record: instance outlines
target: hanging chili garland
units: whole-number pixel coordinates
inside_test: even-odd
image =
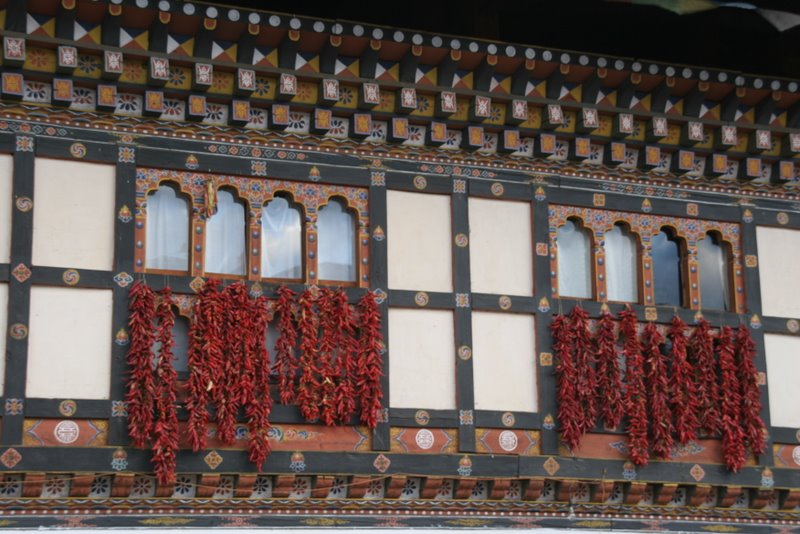
[[[760,415],[762,404],[757,379],[758,373],[754,362],[756,354],[755,344],[746,325],[740,323],[736,335],[736,365],[740,389],[741,401],[741,421],[746,443],[754,455],[761,455],[766,448],[765,425]]]
[[[595,398],[597,391],[597,384],[594,366],[594,356],[596,352],[589,327],[588,314],[577,304],[572,310],[570,324],[570,335],[574,337],[575,362],[576,370],[576,391],[580,407],[579,424],[582,435],[595,427],[597,418],[597,405]]]
[[[599,414],[607,428],[618,428],[624,412],[622,394],[621,372],[617,352],[615,326],[612,315],[604,310],[598,323],[597,336],[597,354],[596,358],[599,405]]]
[[[374,293],[368,291],[360,300],[358,305],[360,317],[359,326],[359,336],[358,373],[356,381],[356,389],[360,402],[360,421],[371,429],[377,426],[378,416],[381,411],[383,394],[380,380],[383,375],[382,366],[383,337],[381,331],[381,315]]]
[[[278,298],[275,307],[275,313],[278,318],[278,328],[279,336],[276,343],[275,352],[276,366],[280,379],[279,386],[280,400],[281,404],[292,404],[295,399],[295,382],[298,366],[295,350],[297,343],[297,333],[293,319],[294,313],[294,304],[297,294],[286,286],[281,286],[277,291]]]
[[[243,380],[242,371],[246,357],[246,337],[253,327],[248,311],[248,299],[247,290],[243,283],[236,283],[224,289],[220,295],[224,312],[222,333],[223,345],[223,358],[219,373],[211,392],[211,400],[216,409],[216,419],[217,425],[216,438],[224,444],[234,444],[236,437],[236,419],[241,403]]]
[[[175,482],[176,456],[179,448],[177,411],[176,407],[177,397],[177,375],[173,363],[173,329],[175,321],[171,288],[167,287],[160,292],[160,301],[155,312],[158,325],[158,334],[157,339],[160,349],[156,366],[156,386],[155,405],[157,417],[153,431],[154,442],[152,448],[152,460],[156,477],[160,484],[167,485]]]
[[[218,384],[224,355],[224,345],[222,337],[225,308],[222,298],[218,290],[220,284],[219,280],[209,279],[199,294],[194,307],[194,318],[189,333],[188,364],[190,372],[188,383],[188,397],[185,405],[189,415],[188,422],[188,435],[192,450],[196,452],[206,447],[209,417],[208,406],[211,400],[211,391]]]
[[[626,389],[625,402],[628,418],[628,425],[629,453],[634,464],[641,466],[647,465],[649,456],[648,441],[647,397],[645,392],[644,375],[644,360],[642,354],[642,348],[638,335],[638,322],[635,312],[629,308],[620,312],[621,330],[624,337],[623,352],[626,364]]]
[[[296,402],[303,417],[309,421],[316,421],[320,416],[320,388],[319,371],[317,367],[318,361],[318,318],[314,308],[317,298],[316,289],[303,291],[298,300],[300,317],[298,323],[298,330],[300,337],[299,351],[300,369],[300,375],[296,398]]]
[[[336,389],[339,380],[338,367],[334,367],[334,361],[337,357],[337,352],[341,344],[342,337],[341,332],[338,328],[338,304],[333,291],[328,288],[320,288],[317,306],[321,333],[319,343],[316,366],[319,372],[320,417],[324,424],[331,426],[337,423]]]
[[[734,473],[739,471],[744,465],[746,460],[745,451],[745,435],[740,425],[741,413],[741,398],[735,359],[735,349],[732,329],[728,326],[723,326],[720,331],[717,348],[721,378],[721,411],[723,456],[728,469]]]
[[[129,292],[129,316],[130,347],[127,353],[127,362],[131,369],[126,396],[128,411],[128,431],[134,447],[144,447],[152,433],[155,398],[155,385],[152,371],[153,353],[152,349],[156,334],[154,330],[155,308],[155,294],[143,281],[136,281]]]
[[[340,345],[337,359],[339,380],[335,393],[336,414],[339,421],[346,424],[356,411],[357,386],[359,365],[359,345],[356,332],[358,327],[355,316],[349,304],[347,294],[342,289],[336,293],[336,329],[339,333],[339,339]]]
[[[271,426],[269,421],[272,405],[272,399],[269,386],[271,363],[266,344],[268,325],[267,301],[265,297],[261,296],[250,301],[250,313],[253,318],[253,331],[250,339],[251,347],[246,371],[253,386],[242,401],[245,407],[245,414],[248,420],[249,439],[248,444],[248,458],[260,471],[270,452],[270,447],[268,438]]]
[[[573,353],[573,338],[570,333],[570,327],[568,319],[563,315],[559,315],[554,318],[550,328],[553,339],[553,347],[556,357],[557,402],[558,406],[557,416],[559,423],[559,431],[562,442],[571,450],[577,449],[583,434],[581,423],[583,417],[576,389],[577,379],[577,371]]]
[[[675,419],[675,429],[679,443],[684,444],[697,439],[699,405],[697,397],[694,378],[694,370],[689,362],[687,353],[686,324],[676,315],[672,320],[669,336],[672,342],[671,358],[672,362],[672,371],[669,389],[672,395],[672,409]]]
[[[650,410],[651,430],[651,448],[656,456],[663,459],[669,458],[673,444],[672,434],[674,430],[670,408],[669,387],[665,358],[661,353],[660,348],[664,341],[663,337],[655,323],[649,322],[644,329],[644,353],[646,369],[646,383],[649,396],[648,402]]]
[[[710,324],[702,317],[698,322],[689,341],[691,360],[695,368],[696,390],[699,404],[700,426],[707,435],[718,435],[721,430],[721,415],[719,409],[719,388],[717,366],[714,355],[713,338],[710,331]]]

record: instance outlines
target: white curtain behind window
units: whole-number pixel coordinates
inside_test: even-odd
[[[557,239],[558,285],[560,297],[592,298],[590,243],[589,236],[572,221],[568,220],[558,231]]]
[[[347,212],[339,201],[334,200],[319,210],[317,223],[318,233],[318,279],[323,280],[356,281],[355,256],[355,222],[354,217],[351,213]]]
[[[189,207],[185,199],[179,197],[173,187],[163,185],[148,195],[146,208],[147,212],[146,231],[146,257],[145,264],[147,269],[157,269],[183,271],[187,271],[189,258],[188,245],[189,219]]]
[[[698,242],[699,282],[700,282],[701,302],[702,307],[706,309],[712,309],[729,310],[729,286],[727,265],[728,261],[727,254],[724,248],[715,242],[716,241],[709,235]]]
[[[232,193],[224,190],[218,190],[217,195],[217,213],[210,217],[206,224],[205,263],[205,269],[206,273],[244,275],[246,263],[245,252],[245,216],[244,207],[236,202]]]
[[[638,302],[638,281],[636,239],[626,231],[619,226],[615,226],[605,234],[605,256],[607,291],[608,300],[612,301],[633,302]]]
[[[291,206],[285,198],[275,196],[264,208],[262,214],[262,276],[269,278],[289,278],[298,279],[302,277],[302,235],[301,218],[299,210]]]

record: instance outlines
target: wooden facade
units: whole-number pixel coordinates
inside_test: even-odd
[[[7,260],[0,245],[0,298],[6,292],[5,359],[0,438],[0,525],[5,527],[224,526],[556,527],[789,532],[800,527],[800,417],[795,399],[770,396],[770,384],[800,379],[800,365],[768,369],[767,337],[791,345],[800,341],[800,312],[774,302],[776,292],[800,296],[800,284],[766,241],[784,240],[788,260],[800,241],[797,158],[800,154],[800,92],[797,81],[459,38],[202,4],[148,0],[0,0],[3,45],[0,114],[1,202],[9,216]],[[147,194],[165,180],[179,184],[190,201],[198,236],[207,181],[232,186],[247,203],[248,230],[258,230],[261,205],[280,188],[305,208],[303,277],[287,285],[298,291],[316,283],[315,209],[337,195],[357,214],[357,278],[343,289],[352,303],[371,290],[380,302],[384,340],[383,408],[374,431],[356,424],[331,427],[305,421],[296,407],[276,404],[272,411],[272,452],[260,473],[248,462],[245,443],[229,446],[213,441],[197,454],[184,447],[178,454],[176,484],[159,485],[153,477],[149,451],[130,447],[126,403],[129,289],[136,279],[175,291],[184,316],[205,279],[200,242],[192,242],[190,267],[183,273],[151,272],[143,266]],[[690,325],[703,315],[713,327],[749,325],[755,343],[768,450],[734,474],[724,468],[719,438],[706,436],[674,451],[671,459],[636,468],[626,457],[624,429],[594,428],[573,453],[559,443],[552,320],[579,304],[594,318],[626,308],[604,296],[603,235],[615,221],[626,222],[645,241],[644,225],[675,228],[690,254],[706,231],[716,231],[731,245],[731,311],[707,310],[687,274],[683,306],[656,306],[646,268],[634,310],[639,320],[665,325],[676,315]],[[61,358],[48,336],[71,328],[44,308],[74,310],[72,296],[109,306],[105,331],[88,329],[106,344],[107,360],[66,360],[67,382],[58,386],[46,368]],[[579,217],[592,234],[592,297],[559,299],[556,232],[569,217]],[[489,241],[522,238],[528,257],[514,256],[501,267],[527,265],[530,289],[486,273],[495,248],[477,248],[478,201],[492,201],[480,209],[519,213],[528,226],[502,227],[502,217]],[[495,383],[487,379],[500,355],[487,353],[503,320],[532,329],[528,382]],[[399,342],[389,328],[437,322],[451,326],[445,358],[418,362],[415,371],[392,366]],[[258,242],[248,240],[248,274],[240,277],[252,292],[273,299],[281,282],[260,277]],[[405,216],[444,222],[416,235],[422,249],[403,239],[404,205],[432,206]],[[97,172],[108,188],[74,191]],[[395,276],[404,264],[423,265],[422,274]],[[782,280],[759,276],[767,267]],[[517,400],[518,384],[532,389]],[[101,384],[83,390],[76,382]]]

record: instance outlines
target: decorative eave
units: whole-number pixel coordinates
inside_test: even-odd
[[[507,153],[530,158],[564,158],[579,162],[600,156],[607,164],[693,176],[716,177],[783,184],[796,181],[796,159],[800,151],[800,98],[797,81],[748,76],[743,74],[448,37],[341,22],[189,3],[136,1],[77,3],[73,0],[41,0],[26,10],[22,2],[9,2],[4,11],[3,98],[131,116],[162,118],[257,129],[291,129],[293,112],[306,121],[303,133],[332,134],[336,122],[349,138],[377,143],[438,147],[489,154]],[[78,102],[85,92],[95,102],[88,108]],[[48,95],[31,101],[32,88]],[[185,110],[169,117],[176,107]]]

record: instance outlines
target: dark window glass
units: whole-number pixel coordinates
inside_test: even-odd
[[[652,238],[652,259],[655,299],[655,305],[661,305],[682,306],[681,297],[682,293],[681,278],[680,251],[679,244],[664,231],[663,231]]]

